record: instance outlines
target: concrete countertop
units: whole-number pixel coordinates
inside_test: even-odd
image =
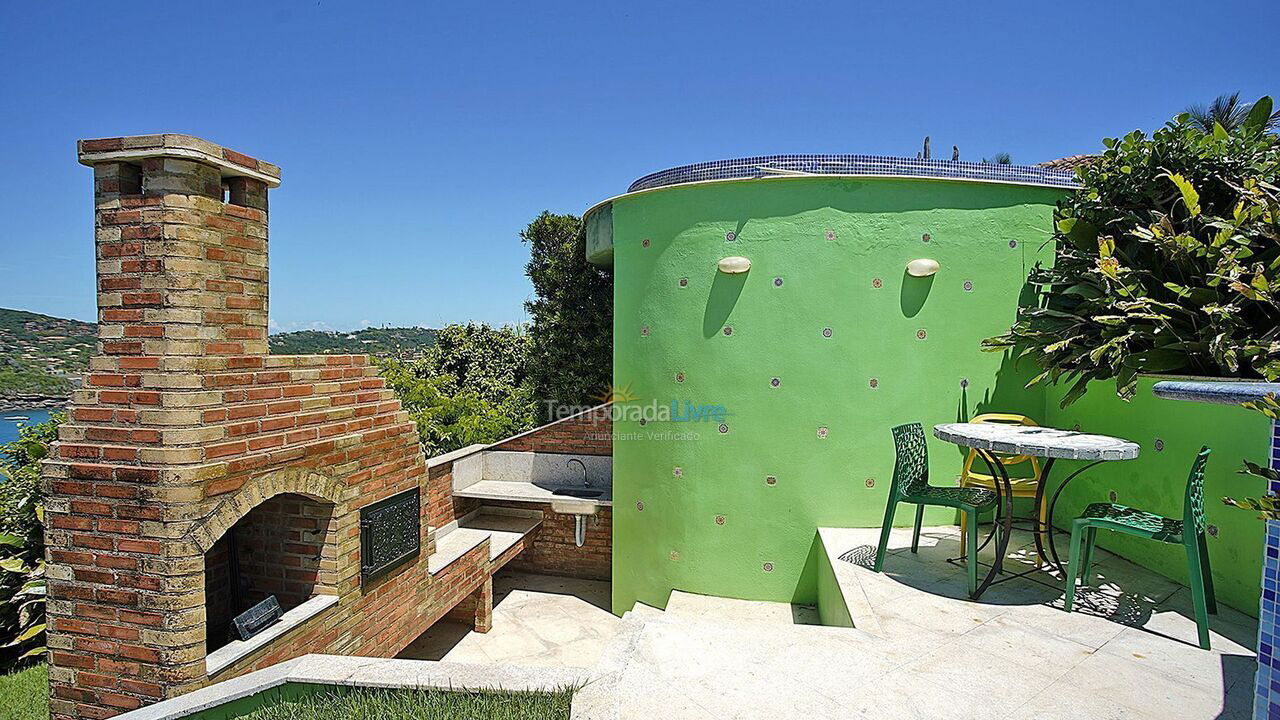
[[[603,494],[597,497],[587,498],[556,494],[554,490],[562,488],[582,488],[584,485],[538,483],[521,481],[497,480],[481,480],[453,492],[455,496],[483,499],[547,504],[555,500],[580,500],[592,502],[602,506],[612,506],[612,485],[589,485],[590,489],[602,490]]]

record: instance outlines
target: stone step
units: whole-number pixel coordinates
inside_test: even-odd
[[[725,623],[758,623],[774,625],[820,625],[817,609],[812,607],[781,602],[743,600],[695,594],[679,591],[672,591],[665,613],[678,617]]]

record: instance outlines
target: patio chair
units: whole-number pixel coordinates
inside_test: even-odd
[[[1178,520],[1113,503],[1093,503],[1087,506],[1083,514],[1072,522],[1071,548],[1067,574],[1064,610],[1071,613],[1075,592],[1076,577],[1082,575],[1081,584],[1088,585],[1097,529],[1104,529],[1154,540],[1162,543],[1183,545],[1188,559],[1189,580],[1200,648],[1210,649],[1207,614],[1217,614],[1217,609],[1205,537],[1206,524],[1203,501],[1204,470],[1211,449],[1202,447],[1192,466],[1185,489],[1183,519]],[[1083,555],[1081,559],[1081,536],[1084,540]]]
[[[1042,467],[1038,458],[1026,455],[996,455],[1002,465],[1007,468],[1029,462],[1030,477],[1009,477],[1013,498],[1035,498],[1042,478]],[[974,471],[974,464],[978,459],[977,450],[970,448],[966,456],[959,480],[960,487],[976,487],[995,490],[995,480],[991,475]],[[1003,413],[984,413],[971,418],[970,423],[989,423],[1038,427],[1038,423],[1030,418],[1019,414]],[[1048,526],[1046,515],[1048,503],[1040,503],[1037,531],[1043,537]],[[962,554],[966,552],[968,514],[962,514],[960,518]]]
[[[925,506],[931,505],[959,509],[968,519],[967,530],[969,534],[966,559],[969,595],[974,596],[977,590],[978,515],[997,506],[998,496],[995,491],[981,488],[942,487],[932,486],[928,484],[928,459],[925,435],[921,423],[911,423],[892,428],[896,454],[896,460],[880,539],[873,568],[875,572],[881,572],[897,504],[903,502],[915,504],[917,508],[911,548],[912,553],[917,553]]]

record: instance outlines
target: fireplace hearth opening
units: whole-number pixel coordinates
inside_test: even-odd
[[[275,596],[285,613],[318,594],[336,594],[336,523],[333,503],[297,494],[275,495],[255,507],[218,539],[205,555],[206,646],[209,654],[237,638],[231,624],[235,617],[270,596]]]

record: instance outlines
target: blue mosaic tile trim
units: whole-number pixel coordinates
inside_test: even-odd
[[[1255,700],[1253,717],[1257,720],[1280,718],[1280,654],[1276,645],[1280,638],[1280,628],[1277,624],[1280,606],[1280,521],[1268,520],[1266,532],[1257,646],[1258,667],[1255,685]],[[1280,423],[1272,422],[1271,468],[1280,469]],[[1273,493],[1280,493],[1280,482],[1273,481],[1269,490]]]
[[[815,154],[811,155],[766,155],[685,165],[649,174],[632,183],[627,192],[710,180],[741,179],[793,174],[861,176],[891,176],[994,181],[1070,189],[1079,187],[1074,172],[1039,167],[860,155]]]
[[[1156,396],[1168,399],[1178,399],[1220,404],[1239,404],[1255,400],[1270,394],[1280,394],[1280,383],[1255,382],[1207,381],[1160,381],[1153,386],[1153,392]]]

